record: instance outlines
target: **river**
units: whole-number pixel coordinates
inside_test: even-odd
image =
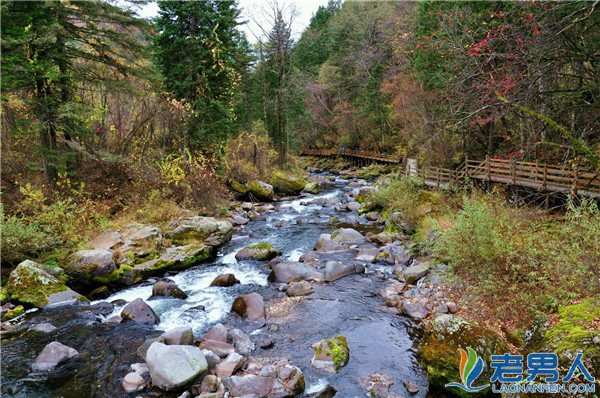
[[[254,339],[271,338],[275,343],[271,349],[257,348],[252,357],[285,357],[304,372],[307,394],[331,384],[338,390],[338,397],[367,397],[363,382],[369,375],[378,372],[392,377],[395,381],[390,390],[400,396],[425,397],[429,388],[426,375],[417,363],[414,343],[415,328],[407,318],[379,310],[385,303],[377,293],[393,267],[371,264],[366,265],[366,274],[349,276],[330,283],[314,284],[315,292],[302,298],[289,298],[267,279],[270,271],[267,263],[252,261],[236,261],[235,253],[246,245],[266,241],[282,251],[284,260],[297,261],[302,254],[312,250],[320,233],[329,233],[339,226],[350,226],[362,232],[381,229],[355,212],[340,209],[334,205],[347,201],[349,192],[367,184],[365,180],[331,178],[318,195],[311,195],[275,202],[274,208],[236,231],[231,241],[222,247],[217,258],[213,263],[196,266],[169,277],[188,295],[188,299],[151,299],[152,281],[118,291],[103,301],[118,301],[112,314],[118,314],[126,301],[142,297],[162,319],[157,327],[147,327],[132,323],[117,324],[104,322],[111,315],[97,315],[88,305],[70,305],[39,310],[28,314],[20,327],[23,331],[2,340],[2,391],[4,397],[127,397],[119,385],[130,364],[141,361],[135,351],[145,339],[177,326],[189,325],[198,339],[216,322],[240,328]],[[50,379],[29,376],[31,363],[47,343],[55,340],[77,349],[81,357]],[[337,335],[345,335],[350,349],[350,362],[336,374],[330,374],[309,365],[313,354],[312,343]],[[261,328],[253,326],[230,313],[231,304],[236,297],[249,292],[256,292],[264,296],[268,311],[267,324]],[[233,273],[242,283],[231,287],[210,287],[210,283],[218,274]],[[320,260],[354,261],[355,251],[320,254]],[[27,331],[28,325],[51,322],[57,329],[49,334]],[[175,397],[179,395],[151,390],[131,395]],[[418,392],[410,395],[404,384],[405,380],[420,388]]]

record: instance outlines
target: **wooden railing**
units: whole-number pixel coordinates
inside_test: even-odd
[[[455,170],[429,166],[418,169],[417,174],[428,186],[443,187],[448,188],[461,186],[467,178],[528,187],[540,190],[569,192],[575,195],[579,194],[594,197],[600,197],[600,173],[594,171],[565,166],[552,165],[541,163],[488,158],[482,161],[472,160],[466,160],[461,167]]]

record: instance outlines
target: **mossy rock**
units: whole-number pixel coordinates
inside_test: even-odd
[[[600,331],[597,323],[600,318],[600,297],[586,299],[579,303],[559,308],[557,322],[547,329],[541,341],[541,346],[534,351],[555,352],[559,357],[561,367],[566,371],[578,353],[582,353],[587,367],[592,375],[597,374],[600,370]]]
[[[206,262],[214,258],[214,250],[212,246],[201,243],[195,243],[184,246],[180,246],[168,248],[160,257],[137,265],[132,269],[142,277],[146,277],[160,275],[168,271],[174,271],[183,270],[198,264]]]
[[[22,315],[25,313],[25,309],[22,305],[18,305],[13,309],[6,312],[2,317],[2,322],[7,321],[13,319]]]
[[[337,373],[340,369],[348,363],[350,358],[350,351],[345,337],[341,335],[338,335],[332,338],[322,340],[316,344],[314,356],[311,362],[312,365],[318,368]]]
[[[427,325],[420,346],[420,362],[427,373],[430,384],[443,389],[447,383],[461,381],[459,370],[460,355],[457,350],[461,348],[465,350],[470,347],[489,364],[492,355],[509,352],[506,344],[500,335],[478,324],[455,315],[445,314],[437,317]],[[451,392],[458,396],[467,397],[482,396],[490,392],[487,389],[479,393],[467,393],[457,388],[452,388]],[[489,366],[475,383],[485,384],[491,377]]]
[[[232,189],[236,192],[243,195],[248,193],[250,190],[250,188],[244,184],[239,182],[235,180],[230,180],[228,183],[231,188]]]
[[[51,296],[55,294],[72,292],[74,296],[78,295],[67,287],[64,282],[64,276],[62,269],[41,264],[29,260],[25,260],[16,267],[11,273],[7,282],[6,287],[9,299],[20,303],[37,307],[42,307],[48,304],[52,301]]]
[[[290,174],[279,171],[272,174],[271,183],[275,191],[282,194],[289,195],[296,195],[300,193],[305,187],[308,182],[303,177]]]
[[[240,250],[234,257],[238,260],[250,260],[267,261],[272,259],[276,257],[282,253],[267,242],[262,242],[257,244],[247,246]]]
[[[319,184],[315,182],[308,182],[304,187],[303,191],[307,193],[316,194],[317,194],[320,192],[319,188]]]
[[[262,181],[256,180],[252,180],[247,183],[249,189],[249,193],[255,198],[262,201],[273,201],[274,190],[273,186]]]

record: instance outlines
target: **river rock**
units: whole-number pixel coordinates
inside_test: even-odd
[[[448,311],[449,312],[453,314],[457,312],[458,312],[458,307],[456,303],[450,301],[446,303],[446,304]]]
[[[200,348],[211,351],[219,357],[223,358],[236,351],[233,345],[226,342],[213,340],[204,340],[199,344]]]
[[[250,245],[245,247],[236,253],[235,258],[238,260],[250,260],[267,261],[272,259],[282,253],[267,242],[261,242],[261,243]]]
[[[271,183],[275,192],[286,195],[297,195],[306,187],[307,181],[303,177],[290,174],[279,171],[277,171],[272,174]]]
[[[346,204],[346,209],[349,211],[358,211],[361,207],[362,205],[359,203],[354,201]]]
[[[258,397],[262,398],[271,397],[295,397],[299,396],[304,392],[305,386],[304,376],[301,371],[297,367],[287,364],[278,364],[274,365],[266,365],[261,368],[253,368],[253,374],[248,374],[241,376],[232,376],[227,378],[222,381],[232,397]]]
[[[377,248],[365,248],[367,249],[363,249],[359,250],[355,259],[360,261],[371,262],[375,259],[375,256],[379,253],[379,249]]]
[[[28,260],[22,262],[11,272],[6,285],[6,290],[10,299],[17,302],[37,307],[43,307],[49,305],[53,305],[75,301],[88,301],[85,298],[67,287],[64,282],[66,278],[62,269],[56,267],[52,267]]]
[[[188,297],[186,293],[181,290],[176,284],[175,282],[164,280],[156,282],[153,286],[152,291],[152,296],[170,297],[184,300]]]
[[[149,347],[146,357],[146,362],[154,385],[165,390],[171,390],[185,385],[200,375],[207,370],[207,362],[201,350],[197,347],[186,345],[166,345],[159,342],[155,342]]]
[[[250,293],[235,299],[232,305],[232,311],[244,318],[246,318],[250,321],[255,322],[264,322],[265,316],[265,310],[264,303],[263,299],[261,295],[257,293]]]
[[[161,336],[165,344],[170,345],[192,345],[194,340],[192,329],[188,326],[181,326],[164,332]]]
[[[407,252],[405,248],[398,243],[387,245],[381,248],[379,253],[375,257],[374,262],[381,262],[393,265],[407,266],[411,259],[411,255]]]
[[[216,323],[218,324],[213,325],[209,331],[205,334],[203,338],[206,340],[212,340],[216,341],[227,342],[228,340],[228,332],[224,325],[220,323]]]
[[[364,386],[368,396],[376,398],[380,398],[389,397],[389,391],[394,382],[393,378],[391,376],[377,372],[369,375],[367,379],[363,380],[363,386]]]
[[[342,228],[334,231],[331,235],[331,240],[338,243],[345,244],[356,244],[365,242],[365,237],[359,232],[351,228]]]
[[[426,318],[429,313],[427,309],[422,305],[418,303],[404,302],[402,309],[402,312],[414,320],[418,321]]]
[[[244,358],[241,354],[235,353],[230,354],[222,361],[215,367],[215,372],[217,376],[222,378],[231,376],[233,374],[244,365]]]
[[[287,296],[293,297],[307,295],[313,292],[314,290],[312,286],[309,282],[302,280],[303,281],[294,282],[290,284],[286,292]]]
[[[58,366],[70,360],[79,356],[78,351],[59,342],[53,341],[45,346],[41,353],[37,357],[32,365],[32,370],[35,372],[49,372],[54,370]]]
[[[108,249],[94,249],[92,250],[81,250],[74,253],[69,257],[64,265],[65,272],[77,285],[88,285],[97,282],[101,283],[110,278],[111,274],[117,270],[116,264],[114,260],[113,251]]]
[[[100,302],[89,306],[88,311],[89,311],[95,315],[107,316],[113,312],[115,305],[111,303],[107,302]]]
[[[290,283],[302,280],[323,281],[323,275],[312,267],[303,263],[295,262],[284,262],[274,265],[273,270],[269,276],[269,280],[272,282]]]
[[[166,235],[176,244],[183,245],[198,241],[203,241],[207,244],[214,247],[219,246],[230,241],[233,233],[233,226],[230,222],[223,220],[218,220],[212,217],[194,216],[194,217],[172,221],[169,225],[169,230]]]
[[[129,320],[149,325],[159,324],[160,319],[151,307],[140,298],[137,298],[131,302],[126,305],[121,312],[121,316],[123,320]]]
[[[249,219],[245,217],[238,215],[236,215],[232,217],[233,224],[237,226],[242,225],[246,225],[249,221]]]
[[[311,363],[314,367],[325,370],[330,372],[337,373],[341,367],[345,366],[348,362],[350,357],[350,353],[345,336],[338,335],[330,339],[325,339],[318,342],[314,345],[315,351],[314,355],[311,361]]]
[[[143,390],[145,387],[145,382],[142,376],[136,372],[129,372],[123,379],[121,385],[123,389],[126,393],[131,393],[137,391]]]
[[[231,341],[234,346],[236,351],[242,355],[248,356],[256,349],[255,345],[247,334],[238,329],[233,329],[228,332],[228,341]]]
[[[218,363],[220,363],[221,359],[217,354],[210,350],[206,349],[202,349],[203,354],[204,354],[208,364],[208,371],[210,371],[215,368]]]
[[[211,245],[201,242],[197,242],[182,246],[173,246],[168,248],[158,257],[135,265],[133,271],[145,277],[164,274],[166,271],[183,270],[195,265],[211,260],[214,256],[214,249]]]
[[[318,252],[326,252],[343,251],[347,249],[347,246],[337,242],[333,241],[330,234],[321,234],[318,239],[315,245],[314,250]]]
[[[425,330],[421,339],[419,360],[421,364],[427,371],[427,376],[431,385],[443,389],[445,384],[456,381],[461,380],[458,365],[460,357],[456,349],[470,347],[489,365],[491,356],[500,353],[510,352],[502,337],[495,332],[478,324],[455,315],[444,314],[438,316],[430,322],[425,324]],[[489,380],[491,376],[491,369],[486,367],[483,374],[477,380]],[[470,396],[470,394],[463,394],[462,396]]]
[[[130,365],[130,369],[134,372],[139,374],[140,376],[144,376],[150,373],[147,364],[145,363],[134,363]]]
[[[337,261],[328,261],[325,266],[324,275],[324,280],[328,282],[334,281],[341,278],[349,275],[354,274],[364,273],[365,269],[364,265],[358,264],[344,263]]]
[[[273,201],[274,190],[273,186],[262,181],[256,180],[252,180],[247,183],[250,195],[260,201]]]
[[[310,182],[306,184],[303,190],[304,192],[312,194],[318,194],[319,192],[319,183],[315,182]]]
[[[225,273],[227,274],[222,274],[218,276],[211,282],[210,286],[230,287],[236,284],[239,284],[240,282],[235,276],[234,274],[230,273]]]
[[[382,232],[377,234],[374,234],[368,237],[368,240],[374,243],[382,245],[386,244],[390,244],[397,240],[399,238],[400,234],[388,231],[387,231]]]
[[[426,262],[422,263],[417,263],[403,270],[402,274],[406,283],[415,284],[418,280],[429,272],[430,267],[429,263]]]

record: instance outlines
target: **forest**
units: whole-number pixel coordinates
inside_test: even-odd
[[[561,378],[578,353],[592,376],[600,369],[600,219],[598,181],[600,177],[600,11],[593,1],[384,1],[332,0],[316,9],[307,26],[296,26],[301,2],[272,0],[246,11],[236,0],[156,1],[158,14],[147,19],[140,16],[146,0],[44,1],[5,0],[1,7],[1,305],[3,341],[2,388],[8,396],[117,396],[147,389],[166,397],[189,396],[331,397],[336,396],[419,397],[471,396],[458,360],[470,346],[489,364],[492,354],[556,352]],[[489,180],[461,182],[461,189],[435,189],[405,172],[407,158],[423,169],[459,170],[471,160],[550,166],[575,175],[574,189],[555,192],[537,189],[494,183]],[[79,349],[80,374],[35,387],[22,383],[31,364],[47,342],[58,339]],[[359,350],[357,341],[373,340],[347,325],[351,302],[357,302],[356,317],[387,332],[392,314],[395,323],[387,338],[416,344],[418,353],[393,352],[404,361],[399,375],[372,358],[387,351],[371,342],[366,353]],[[202,350],[203,369],[182,381],[171,380],[161,356],[194,355],[167,348],[198,345]],[[84,311],[92,311],[104,326],[148,315],[157,321],[125,331],[102,329],[101,337],[83,337]],[[397,164],[353,163],[351,157],[300,157],[306,150],[374,153]],[[134,348],[115,348],[98,369],[86,355],[110,340],[117,344],[130,338]],[[49,309],[58,293],[92,309]],[[319,305],[325,336],[306,325],[320,322],[316,318],[296,323],[294,313],[317,314]],[[37,342],[31,328],[48,323],[59,328]],[[338,303],[334,311],[306,298],[313,292]],[[457,341],[438,337],[451,328],[471,330]],[[190,337],[165,335],[155,331],[190,326]],[[267,369],[261,358],[290,360],[272,365],[278,376],[262,376]],[[263,322],[262,340],[253,339],[254,311]],[[139,346],[150,373],[133,370]],[[77,351],[54,341],[66,350],[55,365],[65,364]],[[580,368],[576,382],[598,387]],[[419,325],[419,337],[412,336],[402,318]],[[259,374],[271,384],[263,391],[254,384]],[[281,343],[278,330],[296,336]],[[32,370],[55,372],[40,365],[37,357]],[[151,298],[173,295],[169,305]],[[589,183],[577,196],[577,180]],[[205,287],[189,282],[210,277]],[[446,386],[462,379],[464,389]],[[110,387],[89,390],[101,381]],[[196,319],[188,311],[203,307]]]

